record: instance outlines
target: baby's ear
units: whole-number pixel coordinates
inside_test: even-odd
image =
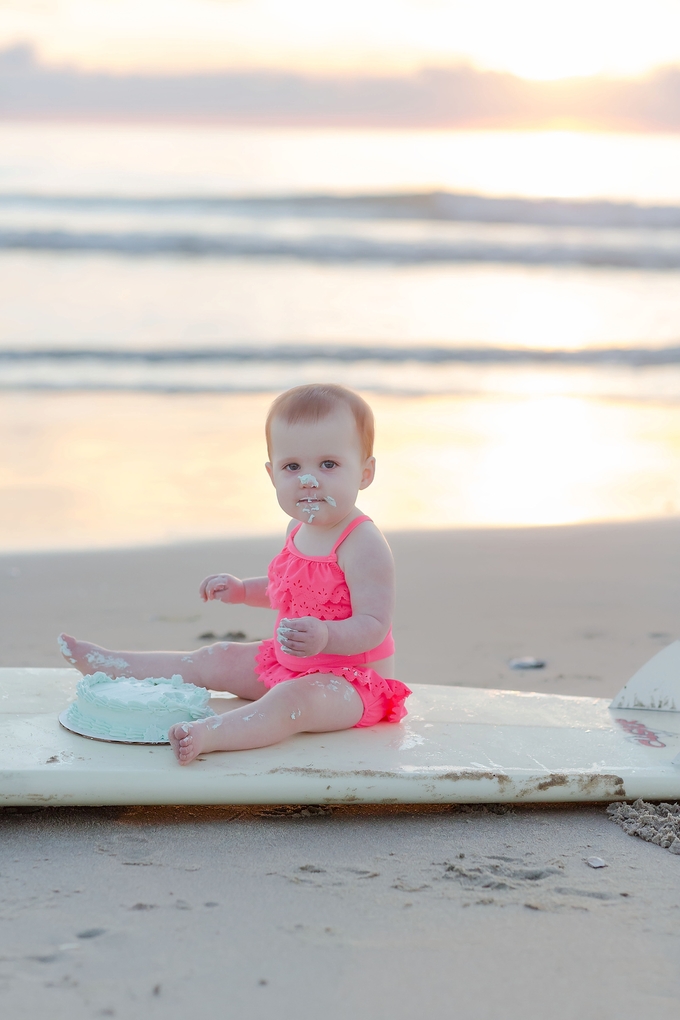
[[[266,462],[265,467],[272,484],[274,484],[273,471],[272,465],[270,462]]]
[[[362,479],[358,489],[362,490],[365,489],[373,482],[375,475],[375,470],[376,464],[375,457],[371,456],[365,462],[362,475]]]

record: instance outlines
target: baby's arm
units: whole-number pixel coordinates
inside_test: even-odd
[[[226,574],[209,575],[201,582],[199,593],[203,601],[216,600],[232,604],[244,604],[256,607],[270,608],[270,603],[267,592],[268,577],[247,578],[242,580],[232,575]]]
[[[381,644],[390,629],[394,610],[395,594],[394,564],[391,552],[384,537],[376,526],[368,522],[347,538],[339,550],[339,558],[350,592],[353,612],[350,618],[340,621],[320,621],[312,617],[281,621],[286,628],[280,636],[286,652],[301,657],[315,655],[320,653],[350,655],[367,651]]]

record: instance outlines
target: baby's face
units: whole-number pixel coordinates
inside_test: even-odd
[[[373,457],[364,458],[355,422],[349,408],[340,405],[327,417],[315,423],[305,422],[290,424],[281,419],[274,419],[271,426],[271,461],[266,466],[276,490],[279,504],[290,517],[314,526],[331,527],[343,519],[354,507],[358,491],[368,486],[373,481],[375,462]]]

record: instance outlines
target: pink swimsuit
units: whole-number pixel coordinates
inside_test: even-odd
[[[364,705],[364,712],[357,726],[364,727],[383,721],[396,723],[407,714],[403,703],[412,691],[398,680],[384,678],[365,664],[388,657],[395,650],[391,630],[380,645],[366,652],[353,655],[322,654],[301,658],[285,653],[276,638],[262,641],[256,657],[256,671],[261,681],[269,688],[288,680],[319,673],[328,673],[342,677],[356,689]],[[337,549],[356,527],[371,518],[364,515],[354,519],[336,542],[329,556],[323,557],[304,556],[295,546],[294,539],[301,525],[290,533],[282,550],[270,564],[268,572],[268,593],[272,607],[278,610],[275,634],[281,619],[311,616],[321,620],[344,620],[352,615],[351,597],[344,574],[337,561]]]

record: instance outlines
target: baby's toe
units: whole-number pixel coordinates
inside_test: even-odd
[[[190,738],[187,725],[183,723],[175,724],[168,730],[168,738],[175,752],[179,753],[182,744],[186,742],[186,740]]]
[[[198,752],[195,742],[191,724],[187,723],[180,723],[174,725],[169,731],[168,736],[174,752],[180,764],[188,764],[195,757]]]

